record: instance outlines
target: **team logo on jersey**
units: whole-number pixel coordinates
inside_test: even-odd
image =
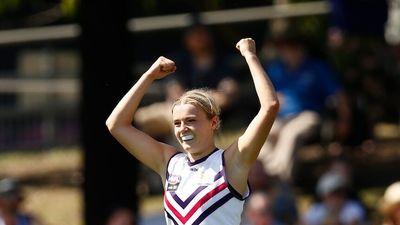
[[[172,175],[168,178],[167,183],[167,191],[176,191],[179,185],[181,180],[181,176],[177,175]]]

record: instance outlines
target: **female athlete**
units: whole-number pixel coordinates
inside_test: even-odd
[[[120,101],[107,119],[106,124],[112,135],[136,158],[161,176],[164,186],[164,205],[167,224],[216,225],[239,225],[243,208],[244,199],[250,194],[247,180],[249,172],[258,155],[260,150],[266,139],[279,109],[279,103],[273,86],[257,57],[255,42],[250,38],[243,38],[235,45],[246,61],[249,68],[260,104],[259,111],[242,135],[224,150],[216,147],[214,140],[214,135],[219,126],[219,108],[206,89],[199,89],[191,90],[182,95],[172,106],[172,118],[175,136],[183,150],[179,150],[175,147],[157,141],[145,133],[132,126],[132,120],[142,98],[149,87],[155,80],[164,78],[176,70],[176,66],[173,61],[162,56],[157,59]]]

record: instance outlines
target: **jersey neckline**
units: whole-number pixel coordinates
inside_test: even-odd
[[[213,154],[218,150],[220,149],[216,148],[212,151],[212,152],[205,156],[199,159],[192,162],[190,160],[188,156],[186,156],[187,162],[189,166],[193,166],[203,162],[211,155]]]

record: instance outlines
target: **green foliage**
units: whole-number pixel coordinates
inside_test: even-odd
[[[0,3],[0,16],[4,14],[4,13],[11,12],[17,9],[21,4],[21,0],[1,0]]]
[[[74,17],[76,14],[77,10],[78,0],[62,0],[60,8],[61,6],[62,15],[66,17]]]
[[[164,14],[184,13],[191,12],[199,12],[216,10],[236,8],[257,6],[266,5],[270,5],[272,0],[237,0],[233,1],[223,0],[206,0],[198,1],[176,0],[139,0],[134,2],[134,6],[133,10],[135,17],[150,16]]]
[[[317,16],[312,16],[296,17],[294,20],[294,26],[296,26],[297,31],[302,34],[306,37],[313,38],[320,38],[324,36],[326,31],[327,25],[327,19],[325,15],[315,15]],[[319,0],[289,0],[289,3],[297,3],[306,2],[321,1]]]
[[[149,0],[145,1],[142,1],[141,4],[143,8],[144,11],[145,9],[145,11],[150,13],[154,13],[154,11],[156,11],[158,4],[157,5],[157,0]]]
[[[47,25],[52,24],[69,22],[75,19],[77,14],[79,0],[0,0],[0,29],[6,29],[18,27]]]

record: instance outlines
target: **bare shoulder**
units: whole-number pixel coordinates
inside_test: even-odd
[[[239,150],[238,147],[238,142],[237,140],[229,146],[224,152],[225,170],[228,181],[233,187],[236,190],[240,193],[243,194],[246,192],[248,175],[250,168],[243,160]]]
[[[253,160],[251,160],[252,156],[250,153],[249,148],[253,146],[247,147],[249,146],[244,146],[244,141],[240,139],[246,138],[242,135],[237,139],[228,147],[226,149],[224,155],[225,155],[225,159],[228,164],[233,164],[235,168],[237,168],[241,171],[248,169],[252,166]]]

